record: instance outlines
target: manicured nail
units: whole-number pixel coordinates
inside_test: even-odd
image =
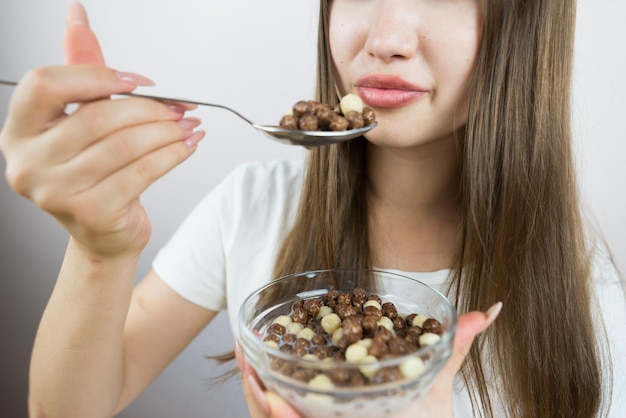
[[[184,114],[188,109],[183,106],[184,105],[176,104],[167,104],[166,102],[167,107],[173,112],[179,114]]]
[[[66,26],[89,26],[87,15],[85,10],[81,3],[75,2],[68,7],[66,18]]]
[[[183,130],[187,131],[191,131],[192,130],[201,124],[201,119],[194,117],[190,117],[179,120],[177,123]]]
[[[259,385],[256,379],[249,373],[246,377],[248,381],[252,393],[257,402],[261,408],[268,416],[271,412],[269,404],[264,392]]]
[[[169,106],[175,107],[177,108],[184,109],[184,111],[188,111],[197,109],[199,105],[189,103],[172,101],[165,101],[164,103]],[[182,99],[180,100],[184,100],[186,99]]]
[[[502,302],[497,302],[488,309],[485,313],[487,316],[487,318],[485,326],[486,327],[490,326],[495,320],[498,316],[502,308],[503,304]]]
[[[206,133],[205,132],[205,131],[200,130],[202,131],[197,131],[195,132],[190,136],[184,139],[183,142],[190,148],[194,148],[204,137]]]
[[[153,81],[148,78],[134,73],[126,72],[121,72],[117,71],[115,73],[118,78],[123,81],[127,83],[132,84],[139,86],[153,86],[155,85],[154,81]]]

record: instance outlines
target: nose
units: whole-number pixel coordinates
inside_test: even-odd
[[[414,6],[414,0],[382,0],[377,2],[375,9],[370,15],[365,50],[369,56],[383,61],[387,61],[398,58],[411,58],[416,54],[419,42],[419,14]]]

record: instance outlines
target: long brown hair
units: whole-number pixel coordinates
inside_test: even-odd
[[[594,417],[602,409],[602,358],[593,321],[590,261],[584,236],[572,152],[570,120],[570,94],[576,2],[569,0],[521,0],[517,1],[485,0],[483,35],[471,88],[468,121],[460,146],[463,229],[460,255],[449,287],[459,311],[484,310],[495,301],[504,300],[505,310],[494,327],[477,339],[462,371],[475,407],[479,405],[486,416],[493,416],[484,367],[492,369],[498,378],[500,394],[510,417]],[[308,157],[301,203],[295,224],[280,250],[275,269],[276,276],[317,268],[371,268],[365,191],[365,142],[359,140],[312,150]],[[328,41],[329,2],[320,1],[317,99],[336,104],[337,98]]]

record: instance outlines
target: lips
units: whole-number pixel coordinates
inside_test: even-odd
[[[366,105],[375,108],[385,108],[390,109],[402,107],[411,103],[419,99],[428,93],[427,90],[417,85],[413,84],[398,76],[392,75],[387,75],[375,74],[362,77],[355,83],[358,94],[362,99]]]

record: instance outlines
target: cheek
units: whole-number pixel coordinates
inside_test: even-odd
[[[474,32],[468,33],[467,42],[465,45],[465,53],[458,55],[464,59],[459,63],[459,67],[462,71],[459,77],[462,83],[460,87],[462,94],[460,100],[461,106],[463,106],[463,114],[467,115],[469,107],[469,95],[472,79],[475,71],[476,63],[481,41],[482,27],[478,26]]]
[[[448,59],[441,60],[440,64],[442,67],[442,73],[446,74],[449,81],[453,81],[450,83],[458,89],[463,87],[468,88],[475,68],[478,50],[478,40],[472,41],[468,38],[464,38],[463,41],[458,43],[458,47],[455,52],[453,47],[450,49],[451,53]]]
[[[464,24],[459,24],[454,31],[450,31],[440,39],[446,39],[445,44],[432,45],[431,52],[431,63],[437,67],[434,73],[439,74],[440,78],[438,86],[446,90],[448,94],[455,96],[459,100],[466,99],[475,66],[480,45],[482,30],[482,25],[480,21],[472,22],[465,21]],[[447,52],[441,53],[442,49]]]
[[[349,44],[347,41],[349,35],[343,25],[338,24],[336,25],[331,25],[329,34],[330,50],[333,63],[338,69],[345,65],[348,59],[349,53]]]
[[[465,73],[468,78],[472,75],[476,62],[482,38],[483,24],[482,16],[477,10],[473,19],[465,22],[465,24],[459,26],[459,29],[457,55],[459,58],[457,63],[462,72]]]
[[[359,34],[361,30],[355,23],[355,19],[343,19],[339,13],[335,12],[331,16],[329,27],[329,35],[330,51],[333,64],[333,68],[340,88],[345,94],[345,83],[348,83],[347,77],[348,71],[348,67],[358,53],[359,49]]]
[[[333,31],[333,26],[331,26],[329,34],[330,50],[332,59],[334,64],[339,66],[345,63],[346,57],[346,46],[344,45],[345,41],[345,37],[343,33],[343,28],[339,27],[340,28],[335,27]]]

